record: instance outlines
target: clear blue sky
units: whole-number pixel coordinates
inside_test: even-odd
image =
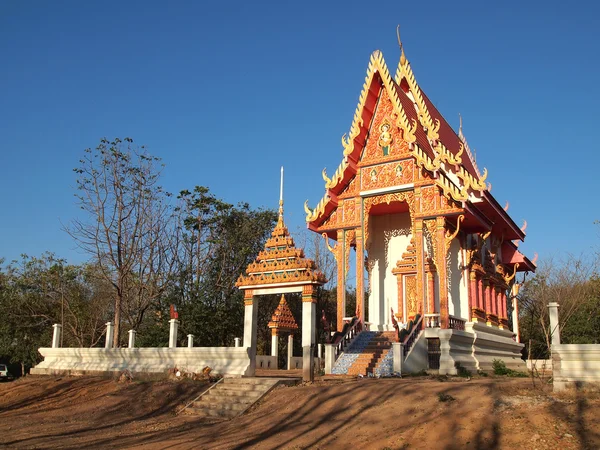
[[[324,192],[321,170],[326,166],[331,175],[342,159],[340,136],[349,129],[372,50],[381,49],[392,72],[400,58],[394,29],[399,22],[406,53],[421,87],[456,129],[459,111],[464,119],[464,131],[481,167],[488,167],[493,194],[502,205],[510,200],[510,212],[519,225],[527,219],[527,241],[519,247],[531,257],[587,252],[600,243],[598,199],[600,71],[600,8],[597,2],[516,1],[404,2],[341,2],[73,1],[0,1],[0,255],[10,260],[24,253],[37,256],[46,249],[77,263],[84,259],[60,227],[79,214],[73,198],[75,179],[72,171],[85,148],[95,146],[101,137],[129,136],[165,161],[164,186],[173,192],[203,184],[228,202],[248,201],[251,205],[277,208],[280,165],[286,168],[285,198],[287,222],[292,230],[304,226],[303,200],[314,207]]]

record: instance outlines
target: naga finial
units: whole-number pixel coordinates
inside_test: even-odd
[[[505,282],[507,285],[513,280],[516,275],[517,270],[520,264],[518,263],[516,263],[513,268],[513,274],[509,276],[510,275],[505,276],[504,278]]]
[[[505,210],[503,211],[508,211],[509,207],[509,203],[507,200],[506,204],[503,209]]]
[[[463,126],[462,117],[460,113],[459,114],[459,137],[463,135],[463,130],[462,132]]]
[[[532,261],[531,260],[532,264],[536,265],[536,263],[538,259],[539,256],[537,252],[534,255],[534,257]]]
[[[524,220],[523,226],[519,229],[524,233],[527,227],[527,222],[528,221]]]
[[[407,61],[404,52],[403,45],[401,41],[400,34],[400,26],[398,23],[397,28],[397,37],[399,46],[401,51],[400,63],[403,67],[405,65]]]
[[[327,176],[326,169],[325,167],[322,172],[322,176],[324,181],[325,181],[325,187],[328,188],[331,184],[331,179]]]

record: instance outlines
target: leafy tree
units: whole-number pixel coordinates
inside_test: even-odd
[[[58,323],[63,325],[63,346],[94,346],[100,339],[104,329],[103,325],[107,318],[111,300],[101,288],[92,289],[91,275],[95,272],[93,267],[67,265],[65,261],[50,253],[46,253],[39,257],[31,257],[24,255],[21,260],[12,262],[0,274],[0,315],[4,318],[0,322],[0,354],[9,357],[10,361],[20,363],[23,371],[37,362],[39,358],[37,348],[49,346],[52,338],[52,324]]]
[[[235,283],[246,267],[263,248],[266,240],[275,223],[276,215],[274,211],[252,209],[246,202],[235,206],[218,199],[205,187],[198,186],[192,191],[182,191],[179,196],[180,204],[178,208],[180,224],[178,242],[180,243],[173,285],[166,298],[167,302],[177,304],[180,314],[182,334],[194,334],[199,345],[208,346],[232,345],[234,337],[241,337],[243,330],[243,293],[235,287]],[[160,314],[162,322],[166,314]]]

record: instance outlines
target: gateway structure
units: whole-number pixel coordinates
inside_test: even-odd
[[[355,314],[372,331],[393,331],[396,320],[402,326],[410,321],[415,334],[409,340],[416,343],[402,357],[410,360],[409,352],[426,352],[427,344],[441,353],[441,371],[453,372],[457,362],[467,367],[486,369],[497,356],[518,365],[521,346],[515,342],[509,326],[507,305],[517,271],[535,271],[535,264],[518,251],[518,242],[525,239],[525,224],[521,229],[491,194],[486,170],[480,171],[460,127],[458,134],[453,130],[419,86],[403,51],[393,78],[380,51],[375,51],[371,56],[364,84],[349,133],[342,138],[343,154],[341,163],[331,178],[323,171],[326,193],[314,209],[305,206],[308,228],[323,235],[337,262],[337,329],[342,330],[344,318]],[[346,311],[345,294],[350,269],[356,270],[357,311]],[[412,355],[421,362],[416,369],[427,368],[427,355]],[[514,314],[515,332],[518,325]]]

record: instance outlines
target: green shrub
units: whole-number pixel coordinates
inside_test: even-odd
[[[526,373],[518,371],[513,370],[506,367],[504,361],[498,359],[494,359],[492,363],[494,374],[497,375],[512,377],[529,377]]]
[[[459,362],[455,362],[455,367],[457,371],[457,375],[460,377],[462,377],[467,378],[471,376],[471,372],[460,364]]]
[[[439,402],[450,402],[455,401],[455,398],[449,394],[443,393],[439,393],[437,394]]]

